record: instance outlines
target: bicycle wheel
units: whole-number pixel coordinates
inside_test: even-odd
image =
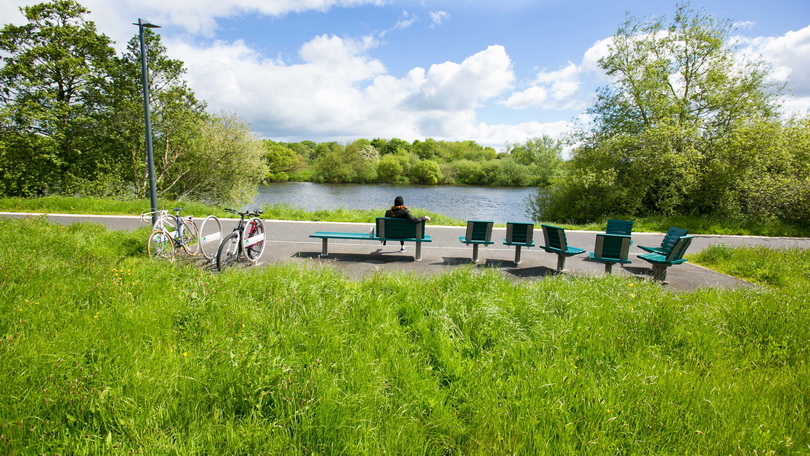
[[[199,239],[199,245],[202,255],[209,260],[215,258],[222,235],[222,226],[220,221],[215,215],[210,215],[204,219],[204,220],[200,226]]]
[[[147,247],[150,258],[162,258],[173,259],[174,253],[174,241],[169,233],[164,230],[153,230],[148,238]]]
[[[237,262],[239,254],[239,237],[238,233],[234,232],[225,237],[219,247],[216,258],[217,270],[222,271]]]
[[[262,255],[265,248],[265,230],[263,222],[258,217],[253,217],[245,225],[242,232],[243,246],[246,256],[251,263],[256,263]]]
[[[193,220],[187,219],[182,219],[182,227],[183,225],[181,244],[186,253],[192,256],[196,255],[199,249],[199,230]]]

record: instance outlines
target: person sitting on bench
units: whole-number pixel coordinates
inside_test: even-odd
[[[415,217],[409,212],[408,208],[404,204],[404,200],[402,196],[397,196],[394,201],[394,205],[385,212],[385,217],[405,218],[414,224],[422,222],[430,222],[430,217],[428,216]],[[403,241],[400,241],[401,245],[400,253],[406,252],[405,246]],[[385,245],[385,240],[382,244]]]

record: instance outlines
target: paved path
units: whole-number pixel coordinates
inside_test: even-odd
[[[329,240],[329,257],[320,258],[321,240],[307,237],[316,231],[368,232],[373,225],[359,223],[303,222],[266,220],[268,235],[268,246],[259,264],[287,262],[291,261],[333,266],[356,278],[381,270],[411,272],[415,274],[428,274],[446,271],[471,264],[472,248],[459,243],[458,237],[464,235],[465,227],[451,227],[428,225],[426,233],[432,236],[433,242],[423,244],[421,262],[413,261],[414,243],[406,243],[407,253],[399,253],[399,244],[389,242],[387,246],[371,241]],[[494,228],[492,238],[496,244],[480,248],[478,268],[497,268],[507,277],[518,280],[537,279],[552,274],[556,264],[556,256],[537,248],[523,249],[521,265],[514,265],[514,249],[501,245],[506,228]],[[669,288],[675,290],[692,290],[703,287],[729,288],[751,286],[749,283],[688,263],[669,268],[668,274]],[[780,238],[745,236],[696,235],[689,252],[693,253],[715,244],[734,246],[762,245],[772,248],[810,248],[810,238]],[[634,233],[630,254],[632,263],[623,267],[614,266],[612,273],[644,279],[651,273],[648,263],[634,258],[643,252],[637,245],[658,245],[663,237],[663,233]],[[103,216],[48,214],[49,219],[55,222],[68,224],[80,221],[91,221],[103,224],[111,229],[132,230],[145,226],[137,216]],[[587,260],[587,253],[566,259],[566,273],[573,275],[604,275],[604,265]],[[579,231],[566,231],[570,245],[592,251],[595,243],[595,232]],[[222,219],[225,232],[230,232],[237,222],[231,219]],[[24,217],[43,214],[0,213],[0,216]],[[542,231],[538,229],[535,233],[535,243],[542,242]]]

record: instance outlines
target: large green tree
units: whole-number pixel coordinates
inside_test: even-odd
[[[767,82],[768,68],[761,61],[742,58],[731,45],[730,36],[732,26],[730,20],[720,20],[702,12],[693,10],[688,4],[679,4],[671,21],[662,16],[645,22],[629,17],[614,36],[607,55],[599,60],[599,65],[612,80],[611,84],[598,90],[596,102],[589,112],[595,116],[595,128],[589,132],[600,137],[622,134],[637,134],[664,124],[673,124],[682,129],[699,129],[702,134],[710,136],[724,135],[740,119],[754,117],[773,117],[776,113],[775,94]]]
[[[670,22],[663,18],[639,21],[630,17],[614,36],[607,55],[598,62],[612,82],[599,90],[590,112],[594,122],[581,129],[565,176],[548,192],[540,192],[530,208],[536,216],[548,219],[586,221],[613,215],[677,214],[681,213],[734,215],[739,208],[738,181],[711,182],[708,171],[730,155],[717,154],[718,144],[749,124],[777,119],[776,97],[780,89],[768,84],[768,67],[760,61],[742,58],[730,44],[731,24],[680,4]]]
[[[0,193],[8,195],[67,194],[109,194],[145,196],[148,183],[145,162],[140,42],[137,32],[121,57],[116,56],[109,39],[97,32],[93,23],[83,19],[90,12],[74,0],[56,0],[22,9],[28,23],[21,26],[7,25],[0,32],[0,51],[4,52],[0,76]],[[147,28],[145,32],[151,101],[154,151],[158,194],[164,197],[190,197],[224,203],[246,202],[259,182],[266,177],[264,150],[243,123],[230,114],[210,115],[183,79],[185,68],[181,61],[169,58],[159,36]]]
[[[7,25],[0,29],[0,50],[3,54],[0,70],[0,140],[4,145],[0,159],[1,192],[11,195],[31,195],[58,192],[84,192],[108,180],[114,163],[110,162],[94,137],[93,130],[98,119],[105,115],[108,100],[104,91],[114,66],[114,53],[109,38],[97,32],[94,23],[85,19],[89,11],[72,0],[57,0],[52,2],[20,8],[28,22],[22,26]]]

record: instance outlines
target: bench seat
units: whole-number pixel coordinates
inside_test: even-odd
[[[432,242],[431,237],[424,235],[424,223],[412,223],[406,219],[381,217],[376,219],[376,229],[371,232],[358,233],[350,232],[336,232],[318,231],[308,236],[311,238],[318,238],[322,239],[322,251],[321,256],[328,256],[328,240],[331,239],[383,241],[397,241],[412,242],[416,243],[415,255],[414,256],[415,261],[421,261],[421,244],[425,242]]]
[[[533,238],[534,223],[514,222],[507,222],[506,233],[506,237],[503,241],[504,245],[516,247],[515,257],[514,262],[517,267],[521,261],[521,247],[532,247],[535,245]]]
[[[686,235],[678,238],[677,242],[673,246],[669,253],[665,255],[658,253],[650,253],[639,255],[638,258],[651,263],[653,272],[653,280],[666,283],[666,277],[667,267],[684,263],[688,260],[684,256],[694,237],[690,235]]]
[[[544,236],[545,244],[541,248],[550,253],[555,253],[558,258],[556,270],[557,274],[563,272],[566,258],[586,252],[584,249],[573,247],[568,245],[565,231],[563,228],[545,224],[541,224]]]
[[[494,222],[490,221],[468,221],[467,229],[465,235],[459,237],[460,242],[473,246],[473,252],[472,259],[473,263],[478,263],[478,245],[490,245],[495,243],[491,239],[492,229]]]

